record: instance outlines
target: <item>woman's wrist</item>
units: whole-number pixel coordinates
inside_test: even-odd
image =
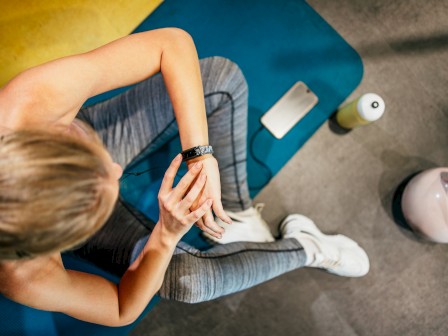
[[[213,148],[211,145],[199,145],[186,149],[181,152],[183,159],[183,161],[189,161],[194,159],[208,154],[212,154],[214,153]]]
[[[167,231],[163,225],[159,220],[156,224],[150,236],[150,238],[154,236],[156,239],[163,247],[173,249],[177,244],[180,241],[181,237],[179,237],[179,235],[171,233],[172,232]]]
[[[194,163],[200,161],[210,158],[214,158],[213,154],[205,154],[203,155],[202,155],[192,159],[190,159],[187,161],[186,162],[187,166],[189,166]]]

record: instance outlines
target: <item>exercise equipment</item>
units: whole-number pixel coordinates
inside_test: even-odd
[[[438,243],[448,243],[448,167],[444,167],[425,170],[410,177],[398,189],[395,198],[398,203],[394,209],[395,215],[401,223],[411,229],[417,237],[421,239]]]

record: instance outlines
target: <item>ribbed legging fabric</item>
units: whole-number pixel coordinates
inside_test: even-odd
[[[179,242],[169,265],[159,294],[162,298],[192,303],[206,301],[249,288],[287,272],[304,266],[306,255],[301,245],[293,238],[267,243],[239,242],[214,246],[206,251],[201,251],[183,242]],[[202,79],[204,88],[209,138],[209,144],[213,146],[215,156],[218,162],[221,181],[222,203],[225,210],[242,211],[252,206],[247,181],[246,160],[247,146],[247,106],[248,90],[246,81],[239,67],[229,60],[221,57],[211,57],[200,60]],[[77,117],[91,125],[97,132],[115,161],[124,167],[137,162],[158,149],[179,133],[172,106],[161,75],[157,74],[116,97],[80,110]],[[72,252],[115,274],[122,275],[142,250],[155,224],[120,197],[113,213],[101,230]]]

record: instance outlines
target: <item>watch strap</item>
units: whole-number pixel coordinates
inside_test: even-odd
[[[214,152],[212,146],[208,145],[204,146],[196,146],[181,152],[183,159],[183,161],[187,161],[194,158],[207,154],[213,154]]]

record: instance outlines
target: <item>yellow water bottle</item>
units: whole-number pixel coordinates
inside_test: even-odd
[[[339,109],[336,114],[336,120],[339,125],[345,129],[349,129],[368,124],[379,119],[383,115],[385,108],[384,100],[378,95],[373,93],[368,93],[363,95]]]

